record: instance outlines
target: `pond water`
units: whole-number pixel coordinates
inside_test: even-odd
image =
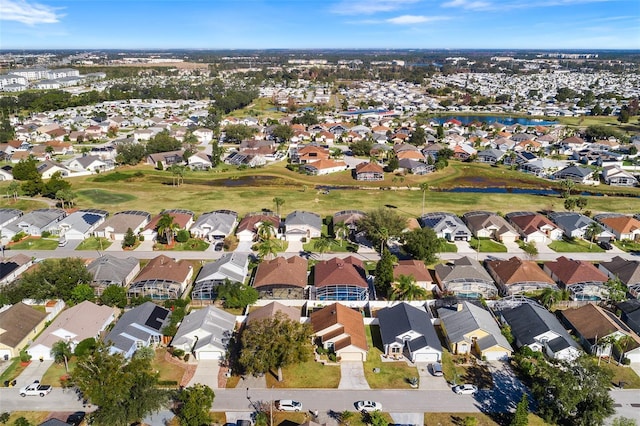
[[[519,117],[484,116],[474,115],[464,116],[456,115],[452,115],[448,116],[443,116],[432,118],[432,120],[440,124],[442,124],[451,119],[454,119],[459,121],[466,125],[475,121],[490,124],[496,122],[507,125],[518,124],[524,126],[534,126],[541,125],[545,126],[557,124],[559,123],[557,121],[553,121],[529,118]]]

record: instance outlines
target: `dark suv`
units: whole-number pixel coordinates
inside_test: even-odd
[[[614,247],[609,242],[605,241],[600,241],[599,243],[598,241],[598,246],[605,250],[610,250]]]

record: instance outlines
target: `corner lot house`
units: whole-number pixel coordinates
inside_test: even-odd
[[[362,314],[339,303],[335,303],[312,313],[310,317],[310,321],[315,335],[326,350],[333,351],[341,360],[348,361],[366,361],[368,350],[363,318]]]
[[[156,345],[161,342],[163,327],[168,324],[170,313],[168,309],[157,305],[152,302],[147,302],[126,312],[122,315],[109,334],[105,337],[104,341],[111,344],[111,353],[120,353],[126,358],[131,358],[137,349]]]
[[[99,338],[101,333],[115,320],[116,314],[115,308],[104,306],[100,306],[88,301],[86,301],[62,311],[56,318],[30,346],[27,351],[35,361],[41,357],[46,360],[52,360],[51,349],[54,344],[61,340],[69,342],[72,350],[74,350],[76,345],[87,338]]]
[[[415,307],[406,303],[400,303],[392,307],[385,307],[377,312],[385,357],[398,358],[406,357],[410,362],[437,362],[441,360],[442,352],[442,347],[431,320],[431,316],[424,307]]]
[[[13,305],[7,305],[0,309],[0,360],[8,361],[10,359],[18,356],[21,350],[27,346],[44,328],[47,314],[20,302]]]
[[[468,301],[465,301],[452,308],[438,308],[438,315],[441,320],[441,326],[450,349],[455,354],[465,354],[472,353],[481,359],[492,360],[505,360],[512,355],[513,349],[501,332],[499,326],[487,310]]]
[[[193,310],[184,318],[172,341],[171,346],[182,349],[187,353],[192,353],[199,360],[224,360],[227,350],[227,346],[233,334],[235,328],[236,320],[235,316],[210,305],[205,308]]]

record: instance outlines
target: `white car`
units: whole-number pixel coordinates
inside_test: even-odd
[[[302,407],[302,405],[300,402],[292,400],[277,400],[279,401],[275,401],[275,405],[278,410],[285,411],[293,411],[297,412],[301,411]]]
[[[471,395],[475,394],[478,390],[478,389],[475,385],[469,384],[464,384],[462,385],[455,386],[454,385],[453,390],[456,394],[471,394]]]
[[[357,401],[355,404],[356,409],[359,411],[363,411],[367,412],[372,411],[381,411],[382,409],[382,404],[378,402],[372,401]]]

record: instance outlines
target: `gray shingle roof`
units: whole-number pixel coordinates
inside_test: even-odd
[[[195,349],[211,344],[224,349],[234,330],[236,321],[236,316],[210,305],[205,308],[192,311],[184,318],[171,344],[175,346],[195,343]],[[197,341],[188,335],[196,331],[198,332],[198,337]]]
[[[160,331],[168,320],[170,311],[151,302],[145,302],[145,303],[123,314],[109,334],[104,338],[105,342],[111,342],[114,348],[126,353],[136,344],[136,340],[148,341],[152,335],[160,335]]]
[[[213,262],[205,264],[200,271],[196,280],[195,283],[212,280],[220,280],[229,279],[230,281],[242,283],[246,280],[246,273],[248,266],[248,253],[241,253],[233,252],[223,254],[221,258]]]
[[[412,330],[420,336],[412,340],[409,344],[410,349],[414,351],[424,347],[429,347],[440,350],[442,349],[440,341],[432,324],[430,314],[424,309],[417,308],[406,303],[399,303],[398,305],[381,309],[377,314],[378,317],[383,344],[390,344],[395,342],[396,337]]]
[[[438,315],[442,320],[447,331],[450,341],[455,342],[466,340],[464,336],[476,330],[483,330],[491,335],[492,339],[481,339],[477,342],[482,350],[497,344],[505,348],[511,348],[510,344],[502,334],[499,326],[488,311],[467,301],[463,301],[461,310],[442,308],[438,309]]]
[[[285,222],[285,226],[305,225],[321,230],[322,228],[322,219],[318,214],[310,212],[304,211],[295,211],[286,216]]]
[[[501,312],[502,315],[511,328],[512,335],[521,345],[529,345],[537,341],[534,339],[548,331],[552,331],[561,336],[547,343],[554,352],[570,346],[577,348],[578,347],[569,334],[556,317],[542,306],[526,303],[517,307],[505,310]],[[558,341],[553,343],[553,347],[551,347],[551,342],[558,339],[564,340],[565,342]]]
[[[110,283],[114,284],[118,283],[123,286],[127,285],[126,279],[133,270],[140,265],[139,264],[138,258],[130,257],[123,259],[106,254],[94,260],[87,266],[87,270],[92,274],[96,283]]]

